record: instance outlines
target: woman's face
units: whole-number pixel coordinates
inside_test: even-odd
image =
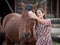
[[[36,12],[38,17],[42,18],[44,15],[44,14],[41,10],[37,10],[37,12]]]

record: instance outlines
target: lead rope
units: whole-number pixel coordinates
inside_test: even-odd
[[[7,4],[12,13],[14,13],[13,9],[12,8],[7,0],[4,1],[7,3]]]

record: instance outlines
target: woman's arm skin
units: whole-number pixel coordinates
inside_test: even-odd
[[[36,16],[36,14],[31,11],[28,12],[29,17],[36,20],[42,24],[44,24],[44,19],[40,19],[40,18]]]

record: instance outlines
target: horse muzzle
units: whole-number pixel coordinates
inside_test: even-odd
[[[29,39],[31,37],[31,33],[29,32],[25,33],[24,32],[24,37],[25,39]]]

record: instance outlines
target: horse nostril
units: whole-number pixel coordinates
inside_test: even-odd
[[[23,37],[27,38],[30,38],[31,34],[31,33],[30,34],[29,32],[24,34],[25,36]]]

